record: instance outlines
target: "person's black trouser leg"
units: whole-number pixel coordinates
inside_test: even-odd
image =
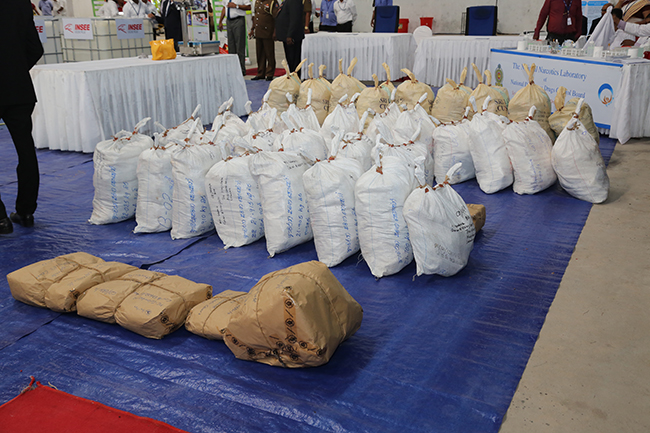
[[[296,68],[300,62],[302,40],[295,41],[295,39],[293,45],[289,45],[285,42],[287,41],[283,42],[286,60],[291,72],[294,72]]]
[[[18,190],[16,202],[16,212],[21,215],[33,214],[37,206],[37,200],[39,185],[39,173],[38,164],[35,147],[32,135],[32,122],[31,115],[34,108],[34,104],[23,104],[25,105],[0,106],[0,116],[4,121],[9,131],[15,146],[18,157],[17,175],[18,181]],[[1,209],[6,211],[3,204]]]

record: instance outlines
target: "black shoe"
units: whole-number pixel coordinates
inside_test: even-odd
[[[268,76],[270,77],[266,77],[266,81],[271,81],[275,78],[272,76]]]
[[[10,215],[10,219],[15,223],[21,225],[26,228],[35,226],[34,225],[34,219],[33,214],[21,215],[13,211]]]
[[[13,225],[9,217],[4,217],[6,218],[0,219],[0,234],[9,234],[13,232]]]
[[[264,77],[262,76],[256,76],[250,79],[253,81],[260,80],[264,79]]]

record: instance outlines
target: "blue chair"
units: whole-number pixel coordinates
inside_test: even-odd
[[[397,33],[399,24],[399,6],[386,6],[382,7],[376,7],[374,32]]]
[[[482,36],[496,35],[497,25],[497,6],[475,6],[466,8],[466,16],[465,35]]]

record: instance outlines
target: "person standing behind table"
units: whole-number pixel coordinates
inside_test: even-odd
[[[67,0],[51,0],[53,7],[52,12],[52,16],[57,17],[55,16],[59,16],[63,17],[67,16],[66,1]]]
[[[339,0],[322,0],[320,8],[320,22],[319,31],[336,32],[337,26],[337,22],[336,15],[334,11],[334,3]]]
[[[183,40],[181,25],[181,19],[180,12],[176,7],[173,0],[162,0],[160,3],[160,16],[155,16],[154,19],[160,24],[164,25],[165,39],[174,39],[175,50],[178,51],[178,42]]]
[[[548,19],[547,30],[548,31],[547,40],[551,41],[556,39],[560,45],[566,40],[571,40],[576,41],[582,33],[582,9],[581,0],[546,0],[540,12],[536,28],[534,34],[534,39],[539,41],[539,35],[541,29]]]
[[[152,19],[156,17],[153,13],[154,8],[153,5],[144,2],[144,0],[128,0],[123,7],[124,18],[148,18]]]
[[[271,12],[271,8],[274,0],[255,0],[254,4],[252,26],[249,36],[255,37],[257,65],[257,74],[251,80],[260,80],[266,78],[267,81],[271,81],[275,74],[276,65],[274,43],[273,37],[275,29],[273,16]]]
[[[124,4],[124,0],[108,0],[97,12],[97,17],[109,18],[113,18],[118,16],[120,9]]]
[[[600,21],[607,11],[607,10],[610,6],[613,7],[614,5],[610,3],[607,3],[602,6],[601,11],[601,17],[597,18],[593,20],[587,35],[591,35]]]
[[[373,0],[373,13],[371,21],[371,26],[374,32],[375,27],[376,9],[376,7],[380,7],[393,6],[393,0]]]
[[[275,40],[282,41],[288,66],[293,73],[300,62],[302,41],[304,38],[304,17],[302,0],[274,0],[272,12],[275,17]]]
[[[36,95],[29,71],[41,57],[44,51],[33,21],[33,13],[29,0],[12,0],[3,4],[3,12],[0,16],[0,35],[5,45],[3,54],[0,58],[0,115],[8,129],[18,156],[17,176],[18,180],[18,189],[15,208],[17,210],[7,217],[5,205],[0,198],[0,234],[8,234],[13,232],[13,222],[31,228],[34,224],[33,214],[36,210],[39,185],[39,168],[32,133],[32,114],[36,101]]]
[[[334,5],[334,9],[337,19],[337,32],[352,32],[352,26],[357,17],[356,7],[353,0],[336,0]]]
[[[312,5],[311,0],[302,0],[303,2],[303,11],[305,19],[304,21],[305,25],[304,28],[304,32],[307,34],[312,32],[313,31],[309,28],[312,11]]]
[[[224,0],[226,3],[222,9],[218,27],[219,32],[223,30],[223,19],[227,15],[227,31],[228,49],[230,54],[237,54],[239,57],[242,75],[246,75],[245,63],[246,47],[246,26],[245,19],[246,11],[251,9],[251,4],[250,0],[234,0],[230,1]]]
[[[40,9],[43,16],[52,16],[53,6],[50,0],[40,0],[39,3],[39,9]]]

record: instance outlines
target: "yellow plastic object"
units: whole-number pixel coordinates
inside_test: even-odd
[[[176,58],[176,52],[174,46],[174,39],[167,39],[165,40],[154,40],[149,42],[151,46],[152,56],[152,60],[170,60]]]

